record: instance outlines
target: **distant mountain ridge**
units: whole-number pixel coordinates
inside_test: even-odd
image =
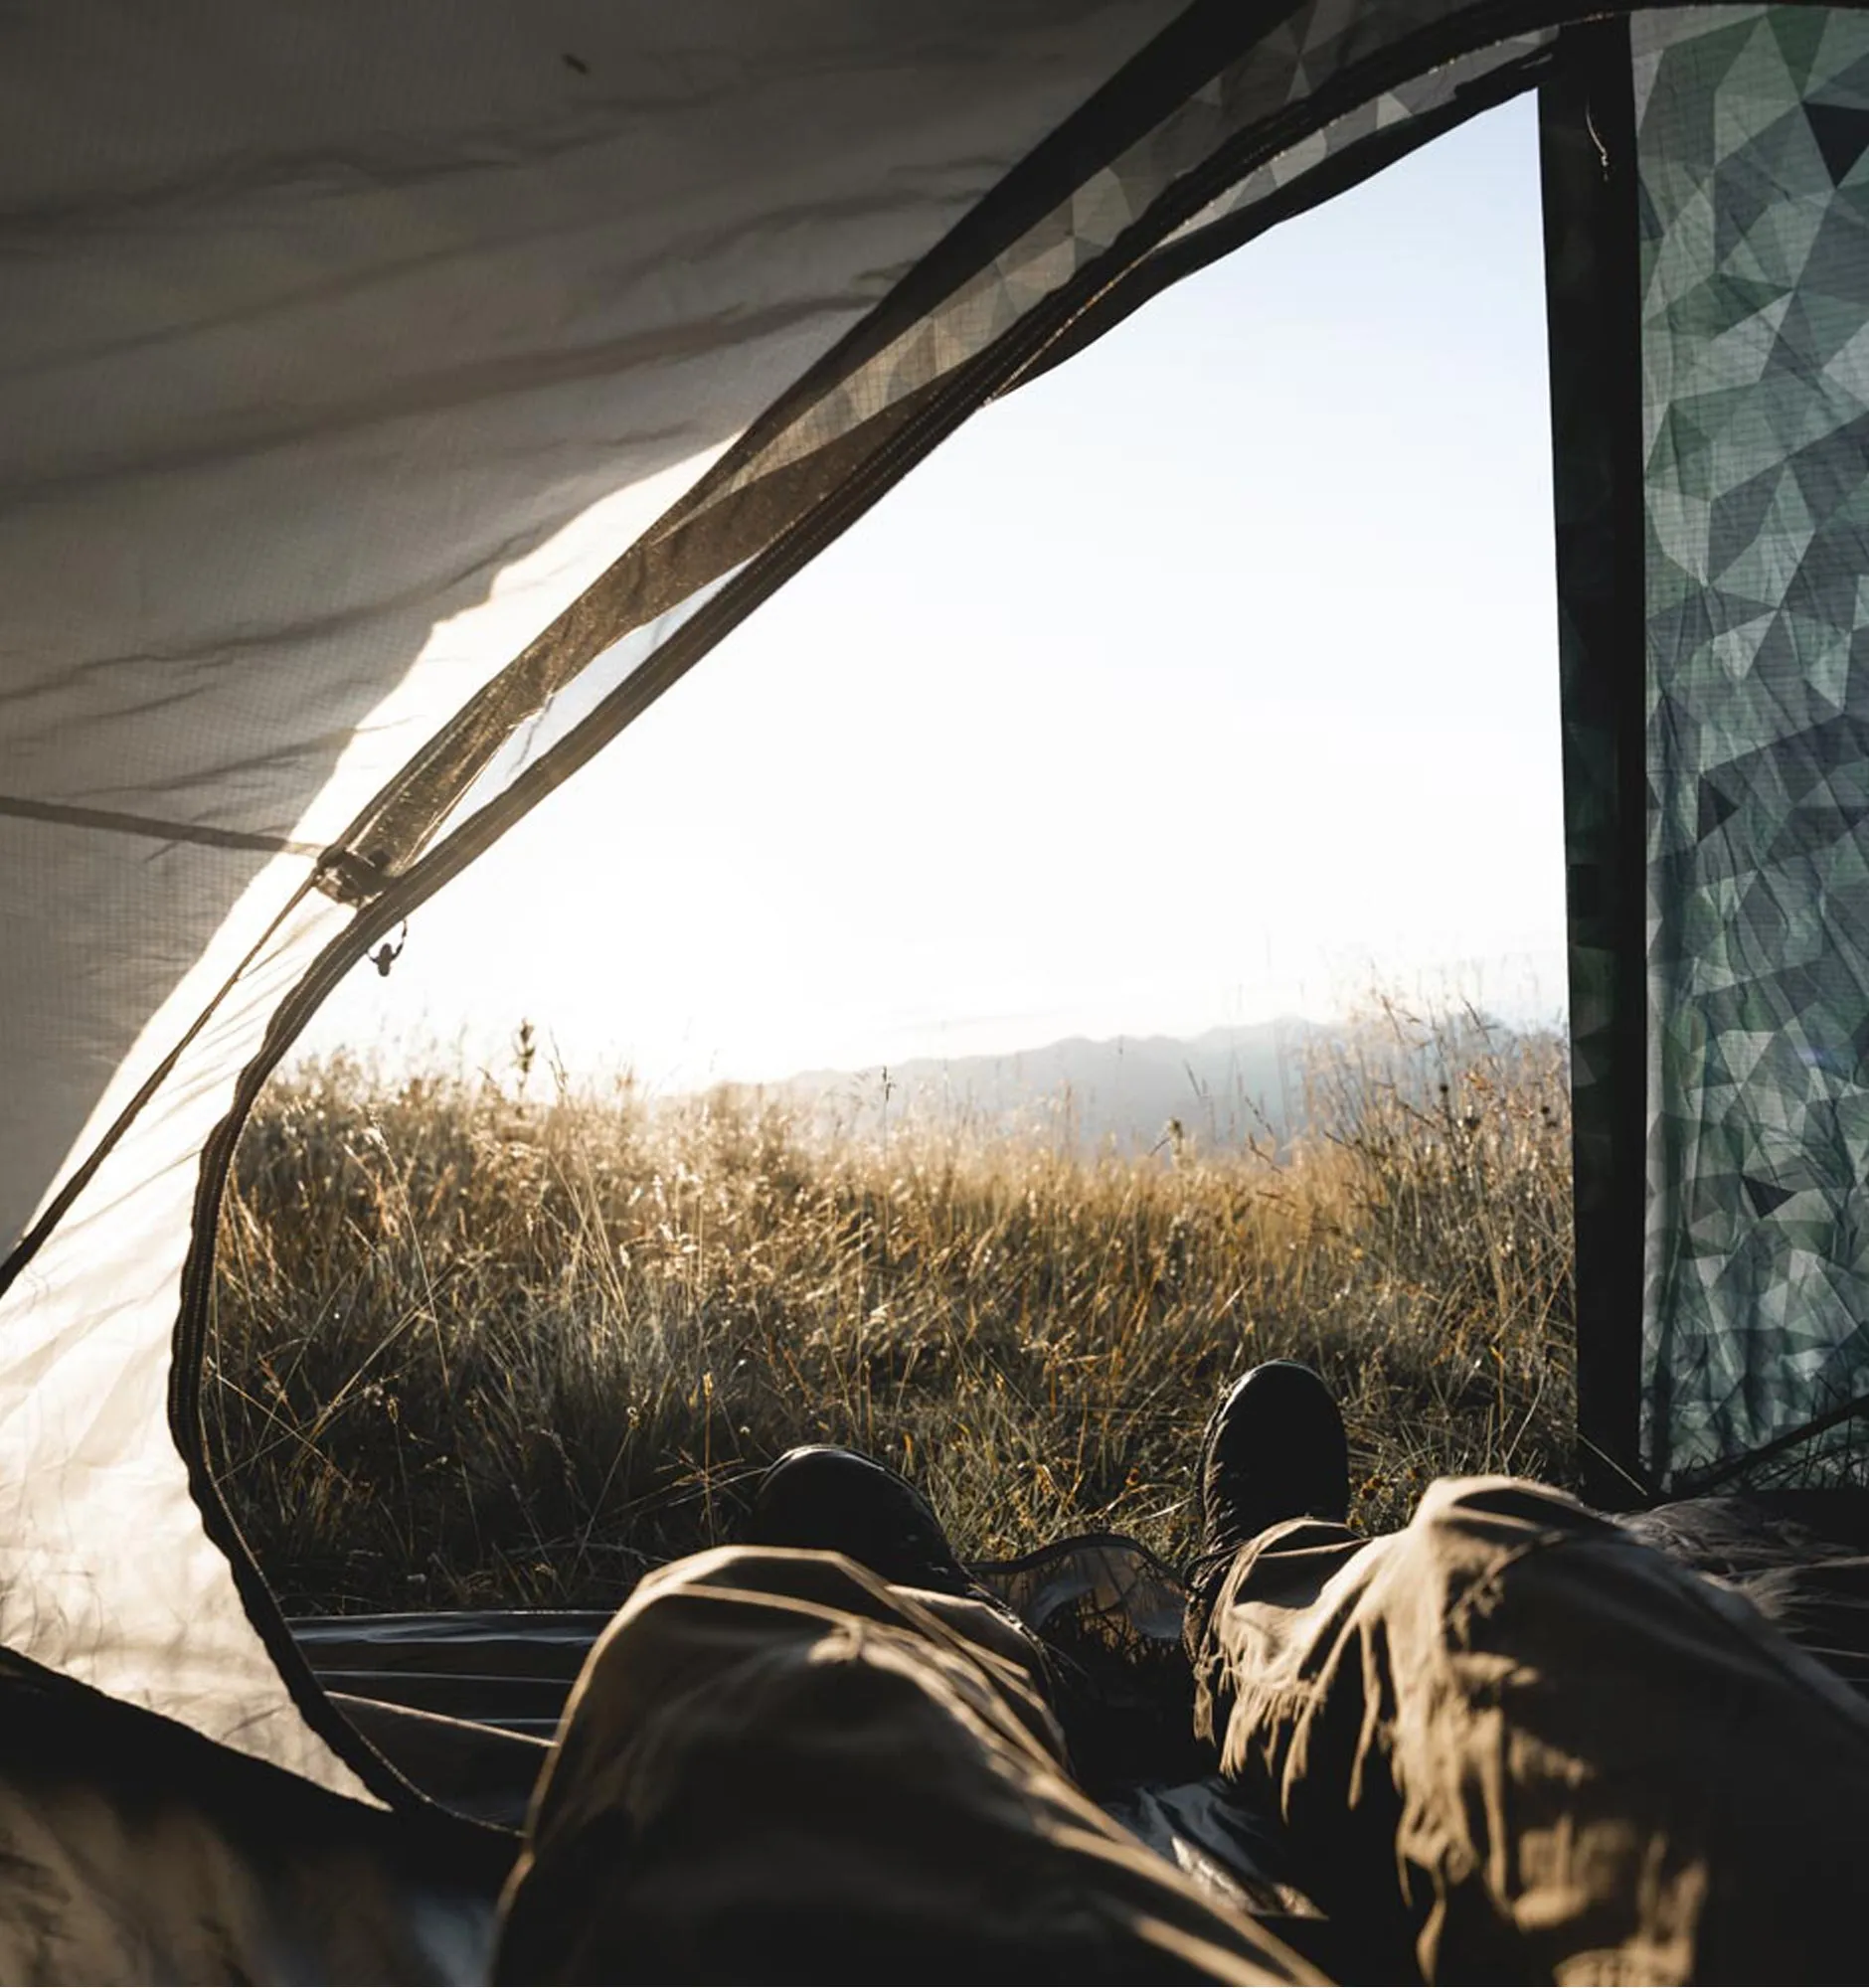
[[[888,1124],[961,1123],[993,1133],[1027,1132],[1085,1152],[1112,1149],[1125,1155],[1180,1143],[1209,1148],[1281,1141],[1302,1117],[1304,1058],[1335,1032],[1303,1018],[1286,1016],[1263,1023],[1211,1030],[1189,1039],[1133,1035],[1104,1041],[1072,1038],[1021,1051],[947,1059],[922,1058],[856,1071],[812,1070],[758,1088],[795,1101],[821,1123],[858,1136],[876,1136]]]

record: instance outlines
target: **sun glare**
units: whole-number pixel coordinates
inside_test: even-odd
[[[1327,1016],[1369,985],[1452,981],[1496,1009],[1548,1018],[1562,1006],[1562,875],[1548,439],[1534,115],[1521,102],[1466,126],[1292,229],[1277,231],[1159,299],[1080,358],[987,410],[471,873],[419,915],[391,978],[360,969],[307,1041],[489,1059],[527,1018],[575,1073],[632,1069],[659,1086],[1015,1048],[1068,1035],[1184,1034],[1285,1012]]]

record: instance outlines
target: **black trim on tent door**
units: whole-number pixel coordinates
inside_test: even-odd
[[[1575,1300],[1580,1480],[1586,1497],[1605,1507],[1628,1506],[1650,1494],[1640,1459],[1647,1066],[1644,538],[1639,264],[1634,117],[1628,20],[1622,18],[1567,29],[1560,38],[1556,73],[1541,90],[1540,119],[1553,444],[1570,991],[1576,1244]]]
[[[1014,385],[1023,386],[1095,343],[1154,297],[1281,224],[1328,202],[1472,118],[1538,86],[1554,66],[1555,44],[1488,71],[1462,85],[1440,107],[1416,113],[1334,153],[1278,191],[1156,251],[1107,288],[1038,358]]]

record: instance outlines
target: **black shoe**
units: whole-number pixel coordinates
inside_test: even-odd
[[[1208,1421],[1201,1443],[1196,1476],[1202,1516],[1201,1543],[1188,1574],[1188,1584],[1211,1608],[1213,1589],[1242,1547],[1269,1528],[1284,1520],[1307,1516],[1343,1523],[1349,1499],[1347,1443],[1341,1413],[1326,1384],[1311,1368],[1291,1360],[1274,1360],[1256,1367],[1234,1385]]]
[[[886,1466],[858,1452],[834,1445],[816,1444],[792,1448],[769,1465],[755,1496],[745,1538],[751,1545],[840,1552],[892,1583],[980,1599],[984,1593],[962,1568],[931,1505],[909,1481]]]

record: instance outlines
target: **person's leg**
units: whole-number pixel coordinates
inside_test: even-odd
[[[1300,1517],[1275,1526],[1238,1554],[1195,1636],[1198,1717],[1221,1749],[1223,1773],[1285,1820],[1304,1886],[1330,1913],[1353,1914],[1399,1970],[1413,1957],[1428,1980],[1656,1981],[1861,1978],[1866,1951],[1853,1895],[1869,1859],[1869,1717],[1851,1693],[1739,1599],[1686,1572],[1558,1492],[1510,1479],[1438,1483],[1403,1534],[1365,1542],[1338,1524]]]
[[[841,1554],[749,1547],[703,1554],[647,1577],[591,1655],[534,1803],[523,1855],[509,1887],[495,1978],[506,1980],[1318,1980],[1317,1974],[1247,1920],[1219,1910],[1175,1871],[1122,1833],[1069,1783],[1028,1642],[1002,1615],[968,1597],[897,1588]]]

